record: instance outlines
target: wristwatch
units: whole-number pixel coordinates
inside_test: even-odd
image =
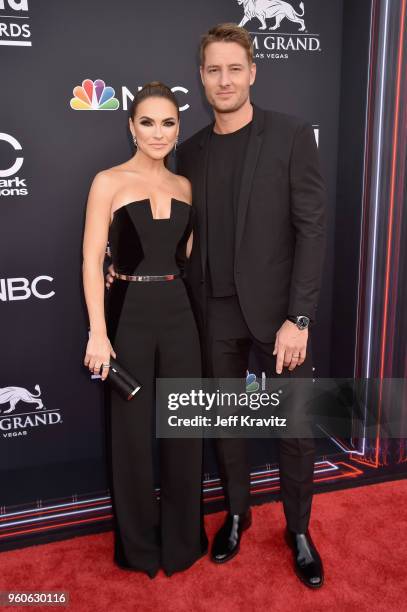
[[[310,322],[310,318],[304,315],[293,316],[289,315],[288,314],[287,319],[295,324],[299,330],[303,330],[307,328],[308,328]]]

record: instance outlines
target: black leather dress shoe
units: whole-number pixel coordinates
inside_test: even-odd
[[[243,514],[236,514],[234,515],[228,514],[223,525],[217,533],[214,539],[211,552],[211,560],[217,563],[225,563],[234,557],[239,551],[242,532],[251,526],[252,518],[251,510],[249,508],[249,511]]]
[[[324,579],[324,572],[321,558],[313,542],[310,534],[308,530],[304,533],[296,533],[291,531],[287,528],[285,532],[285,538],[287,543],[293,552],[294,560],[294,568],[297,575],[304,584],[311,588],[318,588],[322,586]]]

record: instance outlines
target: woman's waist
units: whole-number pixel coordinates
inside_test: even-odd
[[[133,265],[121,262],[116,262],[112,261],[116,274],[128,278],[123,280],[149,281],[160,280],[171,280],[171,276],[178,276],[182,275],[183,271],[175,262],[170,262],[166,261],[160,262],[142,262],[137,265]]]
[[[185,280],[181,277],[177,277],[173,281],[151,282],[133,282],[119,279],[115,279],[109,290],[107,297],[108,312],[114,317],[123,312],[127,314],[130,318],[134,316],[138,320],[148,320],[158,318],[165,312],[169,315],[179,314],[191,308],[190,302],[187,289],[185,285]]]
[[[179,278],[183,278],[183,273],[180,271],[174,273],[162,274],[127,274],[120,272],[116,271],[115,278],[119,280],[127,281],[132,282],[160,282],[171,281],[175,280]]]

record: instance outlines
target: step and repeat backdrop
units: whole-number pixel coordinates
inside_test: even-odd
[[[335,239],[342,68],[344,41],[342,0],[281,1],[251,0],[159,1],[152,4],[127,0],[93,0],[55,3],[51,0],[0,0],[0,55],[1,77],[0,118],[0,294],[2,359],[0,373],[0,547],[10,547],[66,535],[66,531],[107,528],[112,515],[106,470],[105,409],[101,380],[91,378],[82,363],[87,339],[87,319],[81,282],[82,242],[86,200],[92,179],[98,171],[125,161],[134,153],[128,131],[128,109],[135,93],[149,80],[162,80],[176,93],[181,113],[181,141],[212,120],[199,80],[198,49],[201,34],[217,23],[231,21],[245,26],[253,37],[257,75],[251,98],[261,107],[295,114],[312,123],[328,191],[329,238],[317,328],[314,335],[316,375],[331,376],[334,276],[341,247]],[[251,454],[254,502],[278,495],[278,469],[273,442],[252,442]],[[205,458],[205,497],[209,511],[222,503],[222,494],[212,447],[208,442]],[[371,16],[371,2],[360,2],[358,9],[360,48],[351,61],[360,65],[360,74],[367,75],[368,38]],[[315,477],[330,470],[339,448],[333,445],[322,449]],[[344,346],[341,358],[352,376],[354,353]],[[346,317],[357,311],[357,287],[351,289]],[[362,202],[356,202],[355,214],[345,222],[358,229]],[[343,474],[339,486],[356,475],[353,469]],[[281,4],[277,17],[271,17],[270,4]],[[359,253],[358,233],[348,247]],[[364,141],[355,143],[362,156]],[[364,107],[363,96],[354,104]],[[361,178],[362,167],[355,170]]]

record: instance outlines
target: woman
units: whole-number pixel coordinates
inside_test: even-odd
[[[186,569],[207,551],[207,540],[203,525],[201,494],[202,439],[155,439],[154,425],[155,405],[154,397],[155,377],[194,378],[202,374],[198,333],[181,272],[192,246],[191,219],[191,187],[188,180],[169,171],[166,165],[167,157],[176,144],[179,131],[179,111],[176,98],[169,88],[157,81],[146,85],[135,97],[130,111],[129,126],[136,149],[134,155],[124,163],[98,173],[93,181],[88,198],[83,249],[83,282],[90,323],[90,333],[84,363],[93,373],[100,373],[104,381],[108,375],[111,355],[141,383],[141,389],[133,400],[128,403],[111,389],[112,496],[116,521],[114,560],[122,567],[144,571],[152,578],[162,566],[167,575]],[[107,320],[105,322],[103,262],[108,239],[117,280],[110,290]],[[157,449],[160,461],[160,503],[154,493],[154,460]]]

